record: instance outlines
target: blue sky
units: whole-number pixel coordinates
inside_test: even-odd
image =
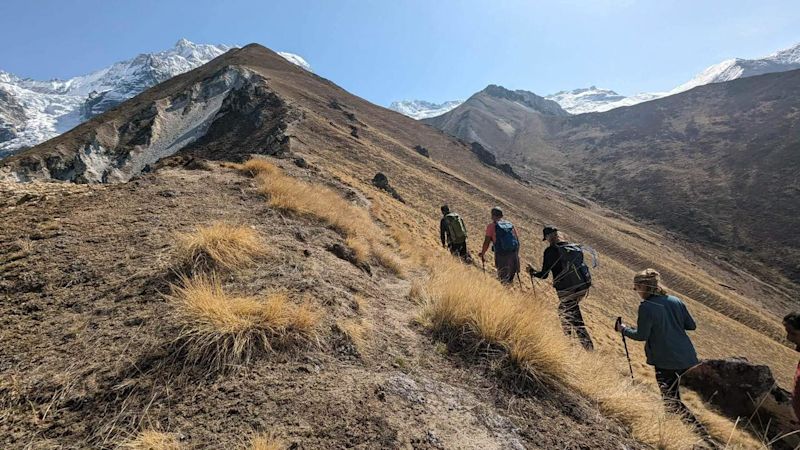
[[[439,101],[466,97],[491,83],[543,94],[592,85],[611,88],[623,94],[672,89],[709,65],[731,57],[758,57],[800,42],[800,0],[751,1],[683,0],[564,0],[536,1],[502,0],[485,1],[469,0],[388,1],[322,0],[265,1],[147,0],[138,1],[92,0],[77,1],[0,0],[0,69],[38,79],[79,75],[140,53],[166,49],[183,36],[195,42],[238,44],[257,42],[273,49],[300,54],[312,64],[316,72],[356,94],[383,106],[396,99],[415,98]]]

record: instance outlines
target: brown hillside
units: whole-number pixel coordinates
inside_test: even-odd
[[[701,86],[687,92],[628,107],[562,118],[536,112],[512,103],[504,102],[504,108],[488,107],[486,102],[469,101],[444,115],[425,121],[466,141],[479,141],[526,178],[569,188],[612,207],[679,233],[682,237],[716,250],[715,255],[736,265],[743,265],[786,293],[774,309],[779,313],[800,277],[800,237],[797,233],[800,204],[797,175],[800,162],[800,119],[797,99],[800,92],[800,71],[790,71]]]
[[[725,268],[707,264],[662,236],[594,205],[578,204],[553,190],[528,186],[482,164],[468,146],[425,125],[357,98],[326,80],[297,68],[262,46],[250,45],[158,86],[63,135],[3,162],[0,285],[4,345],[0,353],[0,432],[5,447],[115,447],[147,432],[164,431],[186,448],[232,448],[257,433],[274,433],[298,448],[603,448],[702,445],[694,434],[662,411],[640,345],[630,344],[637,383],[628,382],[624,354],[611,325],[618,314],[632,321],[638,304],[630,289],[633,271],[652,265],[664,270],[670,289],[685,299],[700,326],[693,336],[702,357],[738,355],[770,365],[782,384],[789,385],[795,352],[783,344],[780,322],[752,299],[719,285]],[[593,245],[603,257],[585,311],[599,351],[585,356],[557,332],[554,294],[544,285],[506,290],[476,269],[455,265],[438,250],[438,206],[446,202],[465,217],[474,250],[492,205],[502,205],[521,232],[524,259],[540,263],[540,224],[555,223],[578,241]],[[454,292],[478,313],[491,301],[503,306],[508,319],[525,319],[516,334],[489,333],[484,322],[437,313]],[[703,407],[696,411],[719,440],[750,448],[755,442]],[[377,171],[386,174],[405,204],[371,184]],[[232,258],[230,248],[247,248],[247,258]],[[427,148],[430,159],[413,150],[417,144]],[[252,155],[268,159],[238,166]],[[702,266],[687,273],[687,260]],[[90,183],[53,183],[53,178]],[[244,228],[254,229],[264,248]]]

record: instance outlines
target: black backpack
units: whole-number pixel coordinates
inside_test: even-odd
[[[591,274],[588,267],[584,261],[584,252],[582,246],[578,244],[566,243],[560,243],[555,246],[559,252],[559,259],[562,263],[562,271],[558,274],[554,274],[554,284],[557,284],[567,289],[587,289],[591,286],[592,282]]]

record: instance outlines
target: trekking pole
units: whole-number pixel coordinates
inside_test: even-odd
[[[482,258],[481,257],[482,261],[482,269],[484,276],[485,274],[485,260]]]
[[[519,273],[519,272],[516,273],[519,284],[521,290],[523,290],[523,288],[521,280]]]
[[[631,361],[627,345],[626,337],[625,337],[624,333],[620,327],[620,331],[626,355],[627,360],[629,365],[629,369],[632,381],[634,377],[632,369]],[[623,318],[619,317],[617,319],[617,324],[621,324]]]

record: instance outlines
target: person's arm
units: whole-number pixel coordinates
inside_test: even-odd
[[[684,316],[684,329],[689,331],[696,330],[697,326],[695,321],[689,312],[684,303],[680,303],[682,308]]]
[[[483,241],[482,249],[479,255],[483,260],[483,258],[490,245],[492,241],[490,236],[485,236],[484,243]]]
[[[480,251],[479,256],[483,261],[484,256],[490,245],[493,241],[493,236],[495,224],[491,222],[487,227],[485,233],[485,238],[483,243],[481,253]]]
[[[532,276],[543,279],[547,278],[551,270],[558,260],[559,256],[558,250],[551,246],[546,248],[544,252],[542,270],[538,272],[531,273]]]
[[[443,247],[446,247],[446,227],[445,220],[444,218],[440,220],[440,236],[441,242]]]
[[[637,341],[645,341],[649,338],[652,328],[652,318],[648,308],[646,302],[642,302],[639,307],[637,322],[637,327],[635,328],[624,326],[623,325],[622,332],[625,336]]]

